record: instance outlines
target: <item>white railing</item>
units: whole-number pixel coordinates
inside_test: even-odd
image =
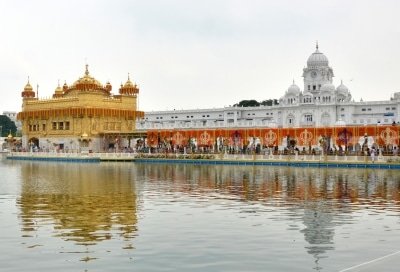
[[[255,161],[260,160],[302,162],[300,161],[319,162],[328,162],[332,163],[336,162],[347,163],[355,162],[362,163],[372,163],[372,158],[369,156],[356,156],[352,155],[348,156],[342,155],[331,155],[327,156],[323,155],[303,155],[299,154],[285,155],[279,155],[267,154],[263,155],[259,154],[238,154],[216,153],[211,154],[201,154],[204,155],[213,155],[214,159],[227,160],[250,160]],[[137,153],[126,153],[122,152],[112,153],[99,153],[79,152],[81,153],[73,152],[66,153],[46,152],[9,152],[8,156],[34,157],[58,158],[81,158],[88,157],[99,158],[102,160],[132,160],[139,155]],[[374,157],[374,162],[379,163],[384,163],[394,159],[397,160],[398,157],[378,155]],[[144,157],[159,157],[156,155],[162,155],[166,153],[143,153]],[[174,156],[177,157],[182,154],[167,153],[166,157]],[[186,155],[190,157],[191,153]],[[199,154],[193,154],[194,157]]]
[[[115,153],[92,153],[83,151],[81,152],[65,152],[67,153],[59,152],[10,152],[9,155],[12,156],[30,157],[34,157],[41,158],[39,157],[54,158],[76,158],[91,157],[103,159],[117,159],[121,160],[126,159],[131,159],[135,158],[136,154],[137,153],[125,153],[121,152]]]

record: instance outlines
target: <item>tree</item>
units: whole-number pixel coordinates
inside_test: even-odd
[[[266,106],[278,105],[279,103],[280,102],[276,99],[268,99],[263,101],[259,104],[261,105]]]
[[[0,129],[1,137],[7,137],[11,130],[12,135],[14,135],[15,137],[17,129],[15,124],[8,116],[4,115],[0,115]]]
[[[238,103],[233,105],[235,106],[242,107],[253,107],[260,106],[260,103],[258,101],[254,100],[243,100],[241,101]]]
[[[234,104],[234,106],[243,107],[256,107],[261,105],[264,106],[269,106],[278,105],[279,103],[280,102],[276,99],[268,99],[261,102],[259,102],[255,100],[243,100],[238,103]]]

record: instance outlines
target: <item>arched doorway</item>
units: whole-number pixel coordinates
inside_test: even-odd
[[[39,139],[35,137],[33,137],[29,139],[28,144],[29,150],[32,151],[34,149],[38,149],[39,147]]]

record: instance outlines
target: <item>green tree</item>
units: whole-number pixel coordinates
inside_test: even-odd
[[[244,107],[253,107],[260,106],[260,103],[258,101],[254,100],[243,100],[241,101],[238,103],[233,105],[235,106]]]
[[[17,129],[15,124],[10,118],[5,115],[0,115],[0,127],[1,137],[7,137],[11,130],[12,135],[15,136],[16,134]]]
[[[276,99],[268,99],[263,101],[259,104],[261,105],[266,106],[278,105],[279,103],[280,102]]]

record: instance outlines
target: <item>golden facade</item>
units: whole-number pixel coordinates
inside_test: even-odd
[[[22,111],[16,116],[22,123],[22,146],[26,149],[38,148],[48,151],[56,150],[91,151],[99,152],[112,150],[121,151],[125,148],[130,148],[133,144],[132,140],[134,136],[136,118],[143,118],[144,113],[137,110],[137,103],[139,87],[128,78],[127,82],[119,88],[119,95],[112,95],[112,87],[108,81],[104,86],[89,74],[88,64],[86,68],[84,75],[69,86],[65,83],[61,88],[60,84],[56,89],[51,99],[39,99],[28,81],[21,95],[23,99]]]

